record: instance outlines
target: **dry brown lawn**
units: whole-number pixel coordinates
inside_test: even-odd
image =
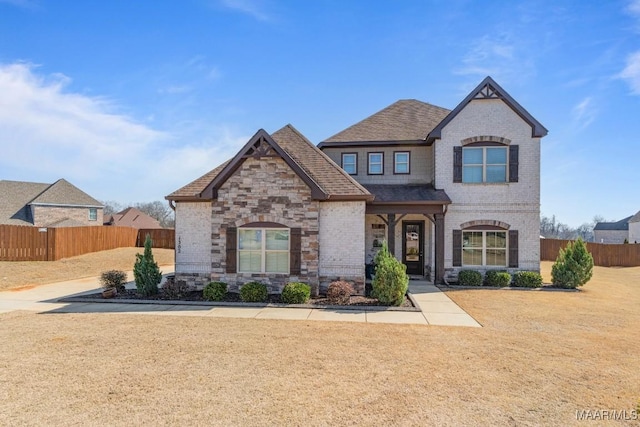
[[[128,247],[92,253],[56,261],[46,261],[0,262],[0,291],[24,287],[31,287],[44,284],[86,277],[98,277],[102,271],[113,269],[131,271],[136,260],[135,254],[144,252],[144,248],[134,248]],[[154,258],[160,266],[174,264],[174,249],[153,249]]]
[[[494,290],[462,290],[447,293],[481,323],[484,328],[390,325],[307,321],[282,321],[125,314],[38,314],[18,312],[0,315],[0,424],[9,425],[400,425],[639,425],[637,420],[576,422],[576,410],[625,410],[630,418],[640,399],[640,268],[614,269],[596,268],[594,279],[579,293]]]

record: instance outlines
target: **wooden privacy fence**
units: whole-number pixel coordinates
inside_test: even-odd
[[[610,267],[615,266],[625,267],[640,266],[640,244],[607,244],[587,242],[587,249],[592,255],[596,266]],[[560,249],[565,248],[570,240],[550,239],[540,239],[540,252],[541,260],[546,261],[555,261]]]
[[[151,234],[154,248],[174,248],[175,231],[171,229],[143,230],[128,227],[108,226],[99,226],[52,228],[41,228],[29,226],[0,225],[0,261],[52,261],[84,254],[123,247],[130,247],[143,246],[146,234]]]

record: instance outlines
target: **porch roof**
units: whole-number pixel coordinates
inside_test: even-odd
[[[362,184],[368,191],[375,196],[374,200],[367,203],[366,213],[371,214],[394,213],[443,213],[446,209],[446,205],[453,203],[444,190],[438,190],[429,184]]]

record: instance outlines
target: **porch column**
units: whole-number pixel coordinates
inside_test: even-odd
[[[388,248],[390,253],[394,256],[395,256],[395,231],[396,221],[395,214],[388,214]]]
[[[434,213],[435,233],[435,282],[433,283],[439,284],[443,283],[444,275],[444,256],[445,252],[444,245],[445,241],[444,236],[445,227],[444,222],[444,213]]]

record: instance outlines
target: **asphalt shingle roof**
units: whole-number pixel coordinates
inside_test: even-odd
[[[431,131],[449,114],[450,110],[413,99],[400,100],[340,132],[328,138],[324,142],[387,141],[409,141],[424,140]]]
[[[382,203],[386,202],[391,203],[422,202],[428,203],[433,201],[437,204],[446,204],[452,202],[444,190],[436,190],[433,186],[426,184],[395,185],[391,184],[364,184],[365,188],[371,193],[375,195],[374,203]]]
[[[270,135],[273,140],[324,193],[330,197],[351,197],[366,198],[370,195],[368,191],[345,172],[317,147],[313,144],[291,125],[287,125]],[[191,198],[197,199],[200,194],[223,170],[231,160],[224,163],[190,183],[170,194],[165,198],[170,199]]]
[[[620,231],[624,231],[629,229],[628,225],[632,217],[630,216],[616,222],[599,222],[595,225],[594,230]]]
[[[143,229],[158,229],[162,228],[158,220],[154,218],[134,207],[129,207],[104,219],[104,223],[115,226],[122,226]]]

